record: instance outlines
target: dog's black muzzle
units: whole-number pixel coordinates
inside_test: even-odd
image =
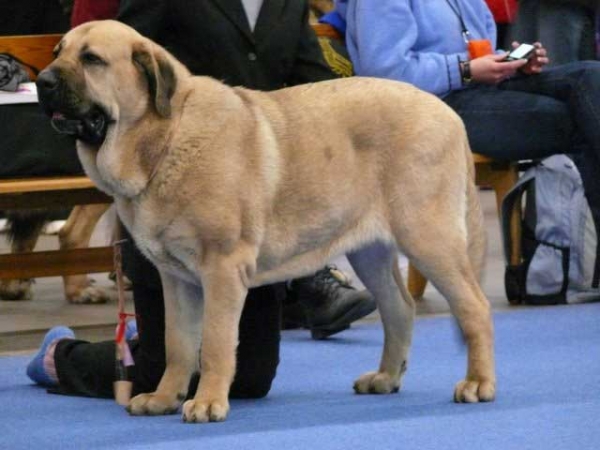
[[[36,83],[39,102],[46,114],[51,117],[53,127],[61,133],[75,136],[79,140],[99,147],[104,141],[110,120],[104,110],[99,106],[81,100],[81,95],[68,86],[58,69],[47,68],[39,74]]]

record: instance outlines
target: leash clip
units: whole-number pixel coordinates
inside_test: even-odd
[[[462,34],[464,42],[468,45],[468,44],[470,40],[470,35],[469,31],[465,29],[465,30],[462,31]]]

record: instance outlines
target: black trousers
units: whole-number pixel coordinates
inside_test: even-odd
[[[237,398],[257,398],[265,396],[269,392],[279,361],[281,309],[281,296],[284,289],[282,285],[272,285],[251,289],[248,294],[240,322],[237,367],[236,375],[231,388],[231,396]],[[142,255],[129,238],[123,249],[124,271],[133,283],[133,294],[139,334],[139,339],[129,342],[135,364],[129,374],[133,384],[133,394],[154,392],[165,370],[165,344],[164,338],[165,322],[163,297],[158,270]],[[55,362],[60,386],[50,392],[95,397],[112,398],[115,375],[115,341],[92,343],[86,341],[65,339],[59,342],[55,350]],[[197,385],[197,376],[191,380],[188,396],[194,395]]]

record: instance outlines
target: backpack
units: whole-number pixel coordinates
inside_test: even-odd
[[[555,155],[545,159],[527,170],[502,202],[502,233],[506,263],[505,282],[506,294],[510,303],[516,304],[521,303],[537,305],[576,303],[600,299],[599,237],[600,209],[595,199],[598,195],[586,195],[584,184],[589,187],[597,185],[597,181],[591,184],[584,183],[575,161],[566,155]],[[518,265],[511,265],[511,245],[515,236],[511,236],[510,218],[515,205],[522,209],[521,224],[521,242],[522,258]],[[587,169],[581,172],[592,177],[593,172]],[[594,200],[591,205],[588,197]]]

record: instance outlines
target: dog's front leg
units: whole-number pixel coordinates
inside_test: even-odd
[[[238,343],[239,321],[247,291],[245,279],[247,278],[249,265],[243,264],[229,264],[225,261],[220,261],[203,271],[202,281],[205,297],[204,323],[200,358],[201,376],[197,392],[194,399],[185,402],[183,408],[183,421],[188,422],[224,421],[229,411],[228,397],[236,366],[236,350]]]
[[[133,415],[157,415],[175,413],[186,397],[191,376],[198,368],[198,357],[202,328],[203,302],[202,287],[188,283],[162,271],[160,273],[163,286],[165,309],[165,336],[166,368],[157,389],[154,393],[141,394],[133,398],[126,409]]]

